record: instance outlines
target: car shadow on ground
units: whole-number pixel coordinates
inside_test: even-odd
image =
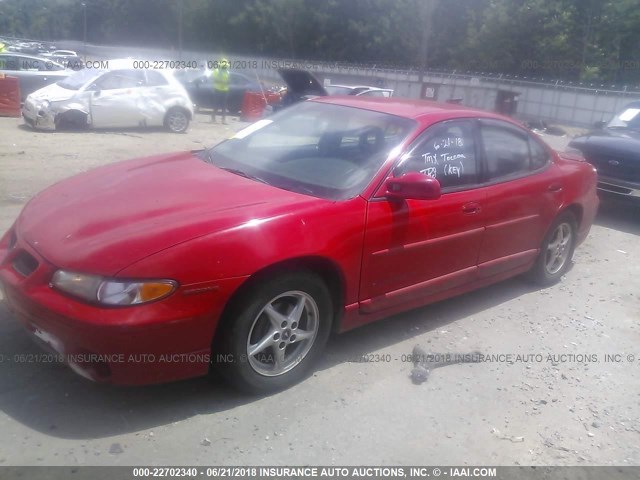
[[[60,130],[36,130],[25,123],[20,123],[17,128],[24,131],[33,133],[33,132],[53,135],[76,134],[80,133],[84,135],[122,135],[142,138],[146,135],[161,133],[175,135],[181,135],[183,134],[172,133],[162,126],[146,127],[142,126],[138,127],[108,128],[101,129],[81,128],[67,128]],[[196,124],[205,124],[217,125],[211,119],[211,112],[195,112],[191,125]],[[243,120],[239,113],[228,113],[226,119],[229,126],[237,124],[240,126],[248,125],[250,122]],[[218,116],[218,125],[222,126],[220,114]]]
[[[217,379],[202,378],[148,387],[118,387],[90,382],[80,377],[61,364],[53,363],[31,340],[1,301],[0,306],[0,410],[10,417],[32,429],[57,438],[80,439],[98,438],[134,432],[178,422],[194,416],[222,413],[244,404],[260,401],[260,397],[253,397],[237,393]],[[491,286],[462,296],[398,315],[332,338],[317,370],[324,370],[437,329],[534,291],[536,287],[523,279],[517,279]]]
[[[598,213],[594,223],[597,225],[640,236],[640,205],[633,204],[629,202],[607,197],[601,196],[601,201]]]
[[[167,129],[159,126],[153,127],[137,127],[96,129],[82,128],[79,127],[75,128],[70,127],[59,130],[36,130],[24,123],[18,125],[18,128],[25,131],[46,134],[52,134],[59,135],[73,133],[92,134],[96,135],[105,134],[126,135],[133,136],[140,136],[145,134],[162,133],[168,133]]]

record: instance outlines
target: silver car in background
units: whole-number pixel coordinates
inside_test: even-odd
[[[26,98],[22,111],[23,117],[26,123],[36,129],[101,128],[164,127],[175,133],[184,133],[193,117],[193,105],[185,89],[169,70],[140,69],[134,68],[131,61],[109,61],[109,70],[89,69],[80,70],[64,80],[34,92]]]
[[[4,52],[0,54],[0,74],[19,78],[21,102],[23,102],[29,94],[46,86],[64,79],[73,74],[73,70],[68,70],[62,65],[50,59],[14,52]]]
[[[81,57],[77,55],[76,51],[66,50],[55,50],[51,52],[42,53],[41,56],[52,60],[62,65],[67,68],[78,70],[84,67],[84,63]]]

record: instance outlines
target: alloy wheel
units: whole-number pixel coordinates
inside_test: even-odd
[[[548,244],[545,259],[545,268],[548,274],[553,275],[559,272],[565,265],[570,255],[572,238],[573,234],[571,226],[567,223],[560,223],[554,231]]]
[[[262,375],[271,377],[281,375],[291,370],[302,361],[312,348],[319,329],[319,310],[316,301],[307,293],[300,291],[287,291],[270,300],[262,309],[253,321],[247,340],[247,358],[254,371]]]

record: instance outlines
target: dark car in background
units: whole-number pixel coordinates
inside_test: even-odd
[[[285,107],[310,98],[320,96],[335,96],[339,95],[352,96],[361,96],[391,98],[394,90],[368,86],[332,85],[325,86],[309,71],[298,69],[281,69],[277,71],[287,86],[287,92],[280,103],[273,106],[273,111],[277,111]]]
[[[36,56],[12,52],[0,53],[0,73],[19,78],[21,102],[31,93],[46,86],[57,82],[66,78],[74,72],[68,69],[53,60]]]
[[[213,87],[212,70],[206,69],[187,69],[176,71],[174,76],[183,84],[196,108],[213,108],[214,89]],[[230,113],[235,114],[241,112],[244,96],[246,92],[261,92],[261,86],[257,79],[253,79],[246,75],[234,71],[230,71],[229,86],[229,91],[227,103],[227,108]]]
[[[267,110],[267,114],[278,111],[286,107],[313,97],[322,96],[328,96],[329,94],[318,79],[311,73],[305,70],[297,69],[279,69],[278,73],[286,85],[286,92],[281,101],[273,105]]]
[[[580,151],[588,161],[598,169],[598,188],[601,193],[622,199],[627,199],[640,205],[640,102],[633,102],[627,106],[609,122],[601,128],[581,137],[575,138],[568,146]]]

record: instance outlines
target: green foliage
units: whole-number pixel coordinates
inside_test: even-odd
[[[489,72],[590,82],[640,83],[640,0],[248,0],[85,0],[89,42],[177,48],[179,35],[178,13],[182,13],[183,47],[229,54],[249,54],[315,60],[326,60],[420,68]],[[48,40],[83,37],[83,0],[0,0],[0,34]]]

